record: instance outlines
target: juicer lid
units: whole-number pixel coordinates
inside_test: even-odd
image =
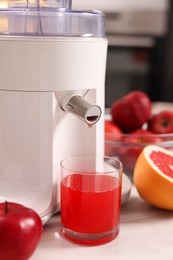
[[[71,37],[105,37],[105,17],[103,13],[99,11],[91,10],[71,10],[71,0],[5,0],[0,2],[0,35],[30,36],[48,36]]]

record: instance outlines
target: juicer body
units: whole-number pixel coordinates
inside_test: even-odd
[[[0,201],[6,200],[17,202],[34,209],[39,214],[42,219],[43,224],[48,220],[50,216],[60,209],[60,199],[59,195],[60,185],[60,161],[66,157],[74,155],[85,154],[104,154],[104,91],[107,43],[106,39],[100,38],[94,38],[88,39],[77,37],[66,38],[60,37],[14,37],[2,36],[0,39],[0,54],[1,58],[0,69],[1,80],[0,85],[0,120],[1,124],[0,131]],[[79,95],[85,98],[88,102],[98,104],[102,111],[102,115],[99,121],[91,127],[90,127],[78,118],[62,109],[61,104],[64,99],[75,95]]]

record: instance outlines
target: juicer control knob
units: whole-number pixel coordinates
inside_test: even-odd
[[[61,104],[61,108],[65,111],[71,113],[79,118],[83,121],[88,125],[91,126],[97,122],[100,118],[102,113],[101,108],[97,105],[89,103],[89,102],[80,95],[76,94],[78,95],[73,95],[72,97],[64,99],[62,103]]]

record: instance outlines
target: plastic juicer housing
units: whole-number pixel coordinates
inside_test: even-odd
[[[36,210],[44,224],[50,216],[60,209],[59,201],[60,161],[64,158],[72,155],[87,154],[103,154],[104,150],[104,90],[107,44],[104,27],[104,15],[98,11],[80,11],[71,9],[71,1],[66,0],[62,1],[19,1],[1,1],[0,6],[0,55],[1,59],[0,66],[0,141],[0,201],[8,200],[20,203]]]

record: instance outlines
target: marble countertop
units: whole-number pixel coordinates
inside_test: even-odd
[[[74,260],[78,259],[87,260],[99,259],[100,260],[119,260],[124,259],[133,260],[137,259],[141,260],[145,259],[169,260],[173,259],[173,211],[166,211],[154,208],[150,206],[141,199],[136,191],[135,187],[132,187],[130,198],[122,207],[121,212],[120,232],[118,237],[111,242],[100,246],[93,246],[93,247],[77,245],[68,241],[59,235],[59,228],[60,218],[59,214],[53,216],[44,227],[43,234],[39,245],[30,260],[68,260],[66,259]]]

